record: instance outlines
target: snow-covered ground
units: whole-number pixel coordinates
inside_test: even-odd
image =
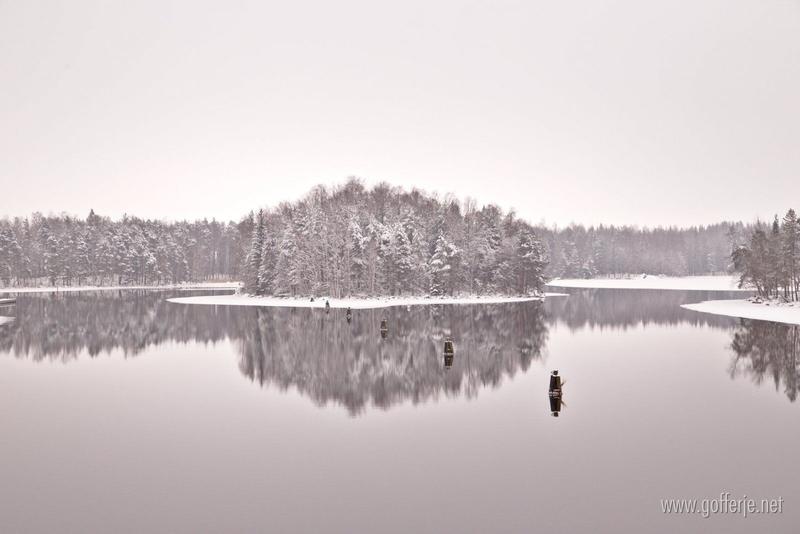
[[[606,278],[584,279],[556,279],[546,284],[550,287],[581,288],[603,288],[636,289],[690,290],[721,291],[748,291],[750,290],[737,288],[738,276],[691,276],[683,277],[645,276],[616,279]]]
[[[0,316],[0,326],[4,324],[10,323],[14,321],[14,317],[2,316]]]
[[[49,286],[41,287],[14,287],[0,288],[0,294],[21,293],[40,293],[63,292],[90,291],[144,289],[153,289],[164,290],[175,289],[191,291],[198,290],[229,289],[236,289],[240,287],[240,282],[203,282],[199,283],[164,285],[138,286],[63,286],[53,287]]]
[[[741,318],[793,324],[800,324],[800,302],[789,303],[767,302],[758,303],[747,300],[714,300],[682,305],[683,308],[700,312]]]
[[[542,300],[542,297],[518,297],[486,296],[484,297],[400,297],[329,299],[331,308],[342,309],[348,308],[357,309],[374,309],[398,306],[455,304],[491,304],[521,302]],[[325,298],[316,298],[313,302],[308,298],[294,298],[262,297],[236,294],[232,295],[202,296],[171,298],[167,300],[173,303],[211,305],[243,306],[282,307],[317,308],[325,308]],[[546,293],[545,296],[565,296],[557,293]]]

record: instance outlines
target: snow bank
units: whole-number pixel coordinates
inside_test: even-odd
[[[26,287],[18,288],[14,287],[0,288],[0,294],[21,293],[40,293],[63,292],[94,291],[123,290],[139,289],[166,290],[174,289],[191,291],[200,290],[207,290],[222,289],[224,290],[237,289],[241,286],[240,282],[202,282],[204,283],[186,284],[158,285],[124,286],[68,286],[46,287]]]
[[[543,297],[515,297],[487,296],[485,297],[459,297],[447,298],[429,297],[365,298],[329,299],[331,308],[340,309],[350,308],[355,309],[375,309],[399,306],[428,305],[455,304],[495,304],[534,301],[543,299]],[[296,298],[262,297],[244,295],[218,295],[214,296],[203,296],[171,298],[167,302],[186,304],[241,306],[284,307],[313,308],[325,308],[325,298],[316,298],[312,303],[309,298],[302,299]],[[559,294],[552,294],[551,296],[559,296]]]
[[[14,321],[14,317],[0,316],[0,326],[4,324],[6,324],[10,323]]]
[[[584,288],[644,289],[681,290],[728,291],[750,291],[746,289],[737,289],[738,277],[732,276],[698,276],[680,277],[645,276],[633,278],[617,279],[604,278],[590,279],[556,279],[547,284],[551,287]]]
[[[705,313],[750,319],[800,325],[800,303],[796,302],[790,303],[766,302],[759,303],[748,300],[740,300],[718,300],[708,301],[692,304],[685,304],[681,307],[694,311]]]

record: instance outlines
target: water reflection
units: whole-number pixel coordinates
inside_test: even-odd
[[[680,304],[725,296],[718,293],[667,291],[574,290],[569,298],[553,298],[544,303],[523,303],[499,305],[410,307],[373,311],[247,308],[178,305],[164,300],[181,292],[130,291],[21,295],[14,310],[15,321],[0,325],[0,352],[23,358],[69,361],[87,352],[92,357],[120,348],[127,357],[164,342],[209,343],[231,340],[237,350],[238,366],[244,376],[261,385],[282,389],[294,388],[320,405],[333,403],[345,406],[353,414],[372,406],[386,408],[403,401],[418,403],[444,396],[475,396],[482,386],[494,387],[542,358],[551,325],[566,324],[570,329],[601,328],[625,329],[636,326],[689,324],[732,331],[730,375],[750,377],[756,384],[772,382],[793,402],[798,396],[798,327],[701,314],[680,308]],[[555,416],[562,410],[563,398],[550,396],[551,412]]]
[[[475,396],[481,386],[495,386],[541,357],[548,336],[543,305],[539,302],[484,306],[437,306],[358,311],[221,307],[179,305],[164,301],[175,292],[121,291],[28,296],[19,302],[16,321],[0,330],[0,351],[36,360],[54,359],[69,361],[86,351],[91,356],[121,348],[126,356],[134,356],[148,347],[165,342],[215,342],[231,339],[238,350],[241,374],[262,385],[285,389],[293,387],[319,404],[339,403],[355,414],[372,405],[384,408],[408,400],[418,403],[444,395]],[[459,357],[453,358],[453,344],[458,343]],[[452,340],[448,353],[446,340]]]
[[[547,338],[543,307],[539,302],[512,305],[419,307],[378,311],[358,311],[349,325],[308,309],[287,310],[263,308],[247,316],[247,323],[238,340],[241,373],[259,383],[283,389],[293,387],[321,406],[331,402],[342,404],[353,414],[370,405],[385,408],[406,400],[419,403],[445,395],[475,396],[481,386],[498,386],[504,378],[529,367],[532,361],[540,358]],[[448,338],[458,340],[459,358],[445,352],[442,366],[442,349]],[[387,324],[391,324],[391,333],[386,335]]]
[[[585,328],[600,328],[625,329],[638,326],[687,324],[720,328],[729,328],[735,324],[736,320],[728,317],[703,314],[681,308],[682,304],[692,303],[708,300],[745,298],[741,292],[717,292],[695,291],[609,289],[590,289],[568,290],[558,289],[569,292],[570,296],[566,298],[555,297],[548,300],[547,305],[549,313],[553,321],[562,323],[574,330]]]
[[[798,364],[798,354],[800,350],[800,326],[748,320],[743,320],[733,333],[731,347],[734,354],[730,367],[731,377],[743,376],[748,377],[756,384],[772,381],[777,392],[782,389],[792,403],[796,400],[800,383],[797,378],[800,371]]]

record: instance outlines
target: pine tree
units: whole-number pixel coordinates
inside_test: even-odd
[[[800,223],[794,210],[789,208],[782,221],[782,235],[783,239],[782,248],[782,254],[787,283],[787,292],[793,300],[797,300],[800,292]]]
[[[265,234],[264,227],[264,217],[263,210],[260,210],[257,216],[255,226],[251,240],[250,249],[247,259],[244,284],[245,291],[254,294],[258,292],[259,278],[259,272],[261,264]]]

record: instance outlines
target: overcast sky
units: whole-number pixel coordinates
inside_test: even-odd
[[[298,197],[316,183],[339,183],[349,176],[471,197],[513,208],[531,222],[570,223],[691,224],[760,217],[800,204],[800,4],[797,0],[541,1],[415,1],[145,2],[0,0],[0,216],[63,211],[83,215],[91,208],[114,217],[126,212],[148,217],[237,219],[251,209]]]

